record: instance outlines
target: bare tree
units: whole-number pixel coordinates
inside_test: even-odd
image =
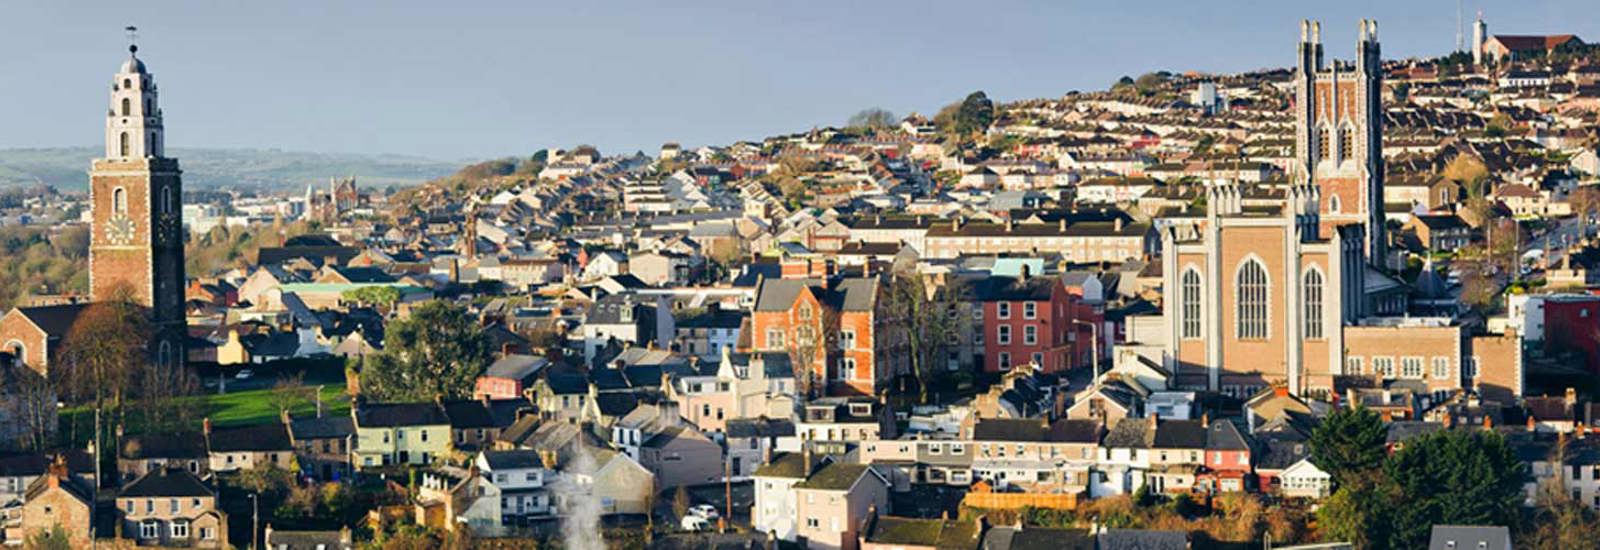
[[[138,382],[138,399],[133,406],[143,417],[143,429],[147,432],[175,431],[194,427],[206,413],[178,398],[198,393],[200,385],[198,377],[192,370],[184,366],[154,362],[140,373]]]
[[[14,434],[16,438],[14,445],[23,450],[40,450],[50,448],[57,421],[57,395],[47,378],[21,364],[4,367],[4,386],[10,389],[10,397],[4,405],[6,412],[6,420],[12,424],[4,431]]]
[[[1588,221],[1590,216],[1600,209],[1600,190],[1593,186],[1581,186],[1574,190],[1568,197],[1568,201],[1571,211],[1576,215],[1579,231],[1578,240],[1586,239],[1588,235]]]
[[[312,401],[315,389],[305,386],[303,382],[303,373],[296,374],[280,377],[276,383],[269,398],[274,407],[281,413],[291,411],[298,406]]]
[[[967,288],[956,279],[942,286],[936,286],[924,275],[913,272],[895,275],[887,295],[891,325],[899,334],[895,341],[904,344],[919,387],[918,403],[928,403],[930,387],[934,382],[938,366],[948,357],[950,346],[956,335],[957,325],[957,305],[964,300]]]
[[[832,353],[837,351],[837,335],[839,328],[840,316],[829,308],[823,307],[806,315],[805,311],[810,305],[804,305],[800,317],[800,323],[794,328],[794,344],[790,349],[791,360],[794,364],[797,387],[801,395],[808,399],[817,395],[819,391],[825,389],[828,371],[833,361]]]

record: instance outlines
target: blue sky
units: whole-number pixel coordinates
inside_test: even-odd
[[[928,113],[978,88],[1001,100],[1059,95],[1072,89],[1101,89],[1118,77],[1159,69],[1233,71],[1292,64],[1300,18],[1321,18],[1329,54],[1346,58],[1353,52],[1358,18],[1378,18],[1386,58],[1440,54],[1454,46],[1455,0],[1282,0],[830,1],[386,1],[286,0],[273,2],[8,0],[0,24],[0,69],[0,148],[98,144],[109,79],[126,54],[123,26],[141,27],[141,53],[160,82],[171,146],[411,154],[450,160],[530,153],[542,147],[595,143],[605,152],[652,151],[663,141],[711,145],[837,123],[866,106]],[[1572,33],[1600,39],[1594,0],[1486,1],[1464,2],[1468,24],[1479,7],[1497,33]]]

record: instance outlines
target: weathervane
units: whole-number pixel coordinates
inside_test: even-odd
[[[129,50],[132,54],[137,51],[137,47],[136,43],[138,36],[137,32],[138,30],[136,26],[130,26],[124,27],[130,44]]]

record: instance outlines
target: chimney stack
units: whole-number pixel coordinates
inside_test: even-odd
[[[803,479],[809,479],[813,472],[813,455],[811,445],[807,442],[802,442]]]

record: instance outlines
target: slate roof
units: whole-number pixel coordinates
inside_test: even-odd
[[[628,392],[606,392],[597,394],[594,399],[595,404],[603,416],[621,418],[639,406],[636,395]]]
[[[725,430],[727,438],[776,437],[785,437],[795,435],[796,431],[792,421],[785,419],[771,419],[762,417],[760,418],[745,418],[729,419],[726,423]]]
[[[290,426],[292,438],[299,440],[343,438],[353,435],[355,431],[353,419],[347,416],[326,416],[318,418],[292,419]]]
[[[973,439],[979,441],[1001,441],[1014,442],[1039,441],[1043,440],[1047,427],[1038,419],[980,418],[973,427]]]
[[[1048,437],[1049,441],[1061,443],[1085,443],[1094,444],[1099,442],[1104,430],[1100,422],[1096,420],[1086,419],[1061,419],[1052,424]]]
[[[486,372],[486,376],[525,381],[550,363],[547,358],[532,355],[509,354],[500,358],[490,365]]]
[[[495,470],[542,468],[543,464],[538,452],[534,450],[521,449],[515,450],[483,451],[482,455],[489,467]]]
[[[802,291],[809,288],[824,305],[843,311],[871,311],[876,302],[876,292],[879,280],[873,277],[835,277],[825,281],[820,279],[788,279],[764,280],[758,289],[755,310],[769,312],[788,311]]]
[[[588,380],[582,373],[556,373],[552,372],[545,379],[546,384],[554,394],[559,395],[586,394],[588,390]]]
[[[1208,431],[1199,420],[1161,420],[1157,427],[1153,444],[1153,448],[1176,449],[1205,449],[1208,441]]]
[[[796,484],[795,489],[810,489],[834,491],[841,491],[848,490],[861,476],[865,475],[872,466],[861,464],[834,462],[814,470],[812,476]]]
[[[1445,426],[1439,422],[1405,420],[1391,422],[1387,427],[1386,443],[1391,444],[1400,443],[1418,436],[1442,430]]]
[[[267,424],[239,427],[213,429],[207,438],[208,449],[212,452],[255,452],[288,451],[293,449],[287,427],[281,423],[274,422]]]
[[[206,441],[202,433],[195,432],[186,432],[182,433],[158,434],[146,434],[124,438],[119,454],[120,458],[135,460],[155,458],[187,458],[202,459],[208,456]]]
[[[1044,528],[1020,528],[1008,526],[993,527],[985,536],[981,548],[985,550],[1095,550],[1095,538],[1085,530]]]
[[[200,479],[185,469],[160,467],[156,468],[137,478],[122,489],[119,497],[208,497],[215,496],[215,492]]]
[[[1054,288],[1055,278],[1043,276],[1031,276],[1027,278],[1020,278],[1001,276],[992,276],[974,283],[973,295],[980,301],[988,302],[995,301],[1048,301]]]
[[[894,546],[901,545],[934,547],[939,550],[973,548],[978,544],[982,532],[977,521],[971,520],[946,520],[880,516],[872,524],[871,531],[864,534],[865,540],[876,544]]]
[[[1099,550],[1188,550],[1189,546],[1188,533],[1183,531],[1163,531],[1140,529],[1111,529],[1100,534],[1097,538]]]
[[[1504,526],[1482,526],[1436,525],[1432,527],[1428,550],[1455,550],[1502,549],[1512,547],[1508,528]]]
[[[17,312],[23,315],[42,330],[50,337],[64,337],[81,312],[90,305],[86,303],[71,304],[18,308]]]
[[[449,425],[449,419],[438,404],[430,403],[405,403],[365,404],[358,407],[356,413],[356,424],[361,427],[401,427],[431,425]]]
[[[1150,421],[1140,418],[1126,417],[1118,420],[1104,440],[1104,446],[1111,448],[1151,448],[1154,442],[1155,430],[1149,429]]]
[[[1209,450],[1236,451],[1250,449],[1250,444],[1234,422],[1227,420],[1219,420],[1211,423],[1207,430],[1205,448]]]
[[[804,453],[793,452],[795,453],[783,453],[775,455],[770,462],[758,468],[753,474],[754,476],[799,479],[804,477]]]
[[[532,406],[524,399],[518,398],[485,400],[466,400],[450,401],[443,404],[445,416],[449,419],[450,424],[453,429],[499,428],[509,427],[516,419],[516,411],[521,408]]]

